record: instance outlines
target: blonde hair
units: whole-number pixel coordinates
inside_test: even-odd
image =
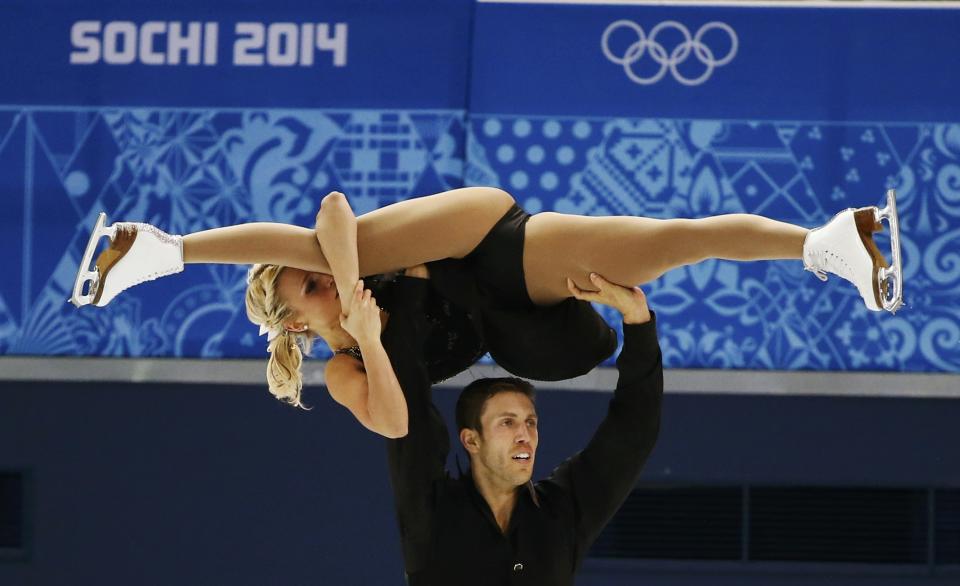
[[[304,353],[310,353],[314,336],[309,332],[292,332],[286,329],[285,322],[292,318],[292,312],[279,296],[277,292],[277,282],[284,267],[276,265],[255,264],[248,273],[245,302],[248,319],[255,324],[265,326],[280,333],[268,343],[269,358],[266,372],[269,391],[280,400],[303,409],[309,409],[301,402],[301,393],[303,384],[301,368]]]

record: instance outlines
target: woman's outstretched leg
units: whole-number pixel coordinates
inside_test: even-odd
[[[309,271],[331,273],[330,266],[318,241],[316,231],[307,228],[277,223],[252,223],[207,230],[183,236],[172,236],[145,224],[122,222],[114,225],[111,247],[97,258],[97,272],[86,271],[92,258],[85,258],[78,273],[73,299],[78,306],[88,303],[106,305],[116,294],[138,283],[182,271],[184,263],[256,264],[260,263],[294,267]],[[356,218],[356,244],[360,277],[416,265],[434,260],[466,256],[476,246],[513,203],[512,196],[496,188],[472,187],[449,191],[393,204]],[[98,237],[111,230],[105,228],[103,234],[94,233],[86,257],[91,254]],[[91,283],[88,293],[84,293],[86,281]]]
[[[249,223],[206,230],[183,236],[183,263],[188,264],[210,263],[217,264],[274,264],[294,267],[309,271],[329,273],[329,267],[318,243],[314,230],[294,225],[275,223]]]
[[[586,217],[544,213],[532,217],[527,225],[524,264],[528,289],[534,302],[545,304],[556,302],[568,296],[565,278],[570,276],[580,288],[590,289],[589,272],[597,272],[614,282],[632,286],[652,281],[671,269],[713,258],[748,261],[753,260],[800,259],[809,229],[751,214],[733,214],[697,219],[657,219],[630,217]]]
[[[843,210],[825,225],[812,230],[756,215],[735,214],[696,219],[659,220],[623,217],[599,218],[543,214],[529,220],[524,260],[528,290],[536,303],[552,303],[566,296],[566,277],[572,278],[581,288],[589,287],[588,272],[598,272],[612,281],[628,286],[648,282],[674,268],[713,258],[747,261],[755,260],[802,259],[804,268],[824,280],[832,273],[850,282],[856,287],[868,309],[895,311],[901,304],[900,267],[895,198],[892,190],[888,195],[888,206],[883,211],[873,207]],[[891,269],[873,239],[872,234],[882,229],[880,222],[884,217],[890,219],[895,267]]]
[[[356,217],[360,276],[366,276],[446,258],[461,258],[472,250],[513,203],[512,197],[501,189],[472,186],[398,202]],[[183,236],[183,263],[255,264],[260,263],[288,266],[309,271],[329,273],[330,269],[313,229],[277,223],[250,223],[207,230]]]

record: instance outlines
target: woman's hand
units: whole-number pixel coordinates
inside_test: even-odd
[[[579,288],[572,279],[567,278],[567,286],[572,296],[580,300],[600,303],[615,308],[623,314],[623,320],[625,324],[638,324],[650,321],[651,315],[643,291],[638,287],[628,288],[608,281],[597,273],[590,273],[590,281],[596,287],[597,291],[585,291]]]
[[[382,328],[379,309],[370,289],[364,290],[364,285],[362,280],[356,282],[353,292],[348,296],[349,304],[349,314],[341,314],[340,319],[341,326],[354,338],[361,347],[379,339]]]

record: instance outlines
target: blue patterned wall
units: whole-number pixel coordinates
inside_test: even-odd
[[[960,102],[946,98],[960,93],[960,11],[953,7],[918,9],[901,4],[812,6],[649,4],[588,2],[577,4],[480,3],[476,12],[466,183],[497,184],[512,191],[530,211],[550,210],[581,214],[621,214],[668,218],[747,211],[814,228],[844,208],[880,204],[888,187],[898,189],[905,277],[905,306],[896,316],[867,312],[854,287],[836,277],[823,284],[797,262],[707,262],[673,271],[647,287],[650,304],[658,310],[665,362],[672,367],[960,372]]]
[[[898,189],[905,262],[905,308],[895,316],[867,312],[852,286],[834,277],[824,285],[795,262],[745,263],[711,261],[672,272],[646,288],[658,313],[666,363],[673,367],[960,372],[960,111],[941,96],[959,82],[944,74],[960,55],[960,41],[935,34],[903,41],[907,57],[886,55],[881,42],[894,12],[881,10],[503,5],[456,3],[449,19],[423,4],[424,29],[433,31],[442,20],[443,34],[405,53],[383,38],[397,26],[413,44],[417,27],[336,2],[336,18],[351,25],[347,68],[246,71],[222,63],[212,70],[224,81],[195,87],[164,68],[168,87],[147,96],[138,82],[154,70],[144,65],[71,67],[62,56],[70,54],[70,11],[52,16],[59,46],[26,56],[4,46],[1,70],[33,76],[0,95],[0,133],[1,245],[22,261],[0,285],[0,354],[263,357],[265,348],[242,308],[245,267],[190,266],[180,275],[140,286],[101,309],[65,304],[95,214],[104,209],[112,218],[152,222],[176,234],[256,219],[310,225],[320,198],[333,188],[345,191],[358,214],[412,196],[468,185],[498,185],[510,190],[529,211],[683,217],[749,211],[808,226],[820,225],[840,209],[880,203],[887,187]],[[706,22],[729,22],[739,36],[736,57],[695,88],[667,76],[651,86],[640,86],[605,59],[599,43],[606,26],[624,17],[639,22],[683,21],[692,30]],[[957,11],[899,10],[900,32],[960,26]],[[790,76],[773,58],[814,27],[822,41],[790,55]],[[908,83],[878,96],[873,80],[879,76]],[[99,19],[137,18],[122,6],[109,4]],[[830,68],[823,46],[854,64]],[[911,52],[926,54],[924,76],[914,73]],[[14,17],[3,25],[4,32],[23,39]],[[256,11],[241,2],[233,21]],[[401,70],[407,81],[378,83]],[[130,91],[107,92],[131,80]],[[873,44],[866,57],[857,43]],[[296,2],[283,0],[287,15]]]
[[[898,189],[907,294],[906,307],[895,316],[868,312],[854,287],[834,276],[825,284],[803,270],[800,262],[755,262],[709,261],[670,272],[647,288],[651,306],[658,310],[666,364],[670,366],[763,369],[888,370],[957,370],[960,366],[960,306],[956,303],[960,290],[960,224],[960,125],[749,122],[742,121],[506,116],[474,116],[470,123],[467,178],[470,184],[497,184],[513,191],[529,211],[551,210],[588,215],[638,215],[661,218],[694,217],[740,212],[755,213],[806,226],[820,225],[840,209],[881,203],[885,188]],[[623,251],[641,257],[645,251]]]
[[[0,353],[66,355],[250,357],[264,355],[265,347],[243,309],[246,267],[219,265],[189,266],[184,274],[141,286],[115,299],[107,308],[76,308],[66,303],[95,213],[105,209],[112,218],[131,218],[151,222],[178,234],[247,221],[278,221],[311,225],[321,197],[335,188],[347,192],[358,215],[418,193],[431,193],[463,185],[463,111],[195,110],[71,109],[25,109],[0,111],[5,130],[0,152],[3,181],[26,196],[5,202],[5,206],[24,226],[6,238],[23,255],[22,281],[6,281],[0,291]]]

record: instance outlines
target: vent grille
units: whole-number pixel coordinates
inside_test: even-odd
[[[794,488],[774,489],[764,488],[751,490],[750,537],[750,557],[754,560],[848,562],[859,563],[927,563],[928,515],[926,490],[868,490],[836,488]]]
[[[593,546],[589,557],[677,560],[719,560],[877,564],[940,565],[960,564],[960,490],[834,487],[719,487],[661,486],[636,489]]]
[[[937,490],[934,494],[934,500],[936,512],[934,538],[935,542],[935,563],[944,565],[951,564],[960,564],[960,490]]]
[[[594,545],[592,555],[596,557],[635,557],[663,559],[738,560],[741,556],[742,499],[740,488],[676,488],[672,489],[650,489],[634,492]]]
[[[24,496],[23,475],[19,473],[0,472],[0,550],[19,550],[24,548]]]

